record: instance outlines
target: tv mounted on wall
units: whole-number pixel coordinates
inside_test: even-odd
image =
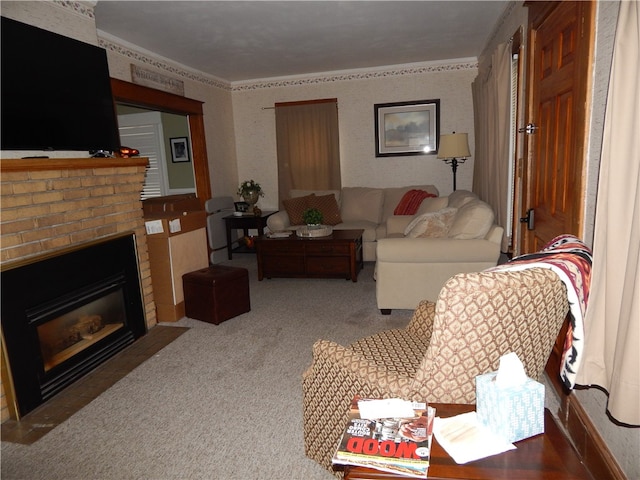
[[[120,141],[107,61],[106,51],[102,48],[10,19],[1,17],[1,126],[0,149],[7,150],[117,151],[120,146]]]

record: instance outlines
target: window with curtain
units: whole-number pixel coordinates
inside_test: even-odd
[[[282,103],[275,104],[278,169],[279,202],[288,197],[290,190],[294,189],[317,190],[340,190],[341,184],[337,99],[323,99],[310,101]]]

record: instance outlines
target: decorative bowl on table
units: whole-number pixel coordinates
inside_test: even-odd
[[[297,236],[305,238],[323,237],[331,235],[334,229],[330,226],[324,225],[308,225],[300,228],[296,231]]]

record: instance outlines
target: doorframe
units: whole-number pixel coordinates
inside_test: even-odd
[[[187,116],[190,130],[196,193],[202,208],[204,211],[206,201],[211,198],[211,184],[206,147],[202,102],[195,100],[117,79],[111,77],[111,86],[114,102],[148,108],[155,110]]]

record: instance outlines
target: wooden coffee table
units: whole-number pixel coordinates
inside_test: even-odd
[[[345,278],[356,282],[358,273],[363,267],[362,237],[363,229],[355,230],[334,230],[332,234],[326,237],[306,238],[298,237],[294,232],[291,236],[284,238],[270,238],[261,235],[255,242],[257,255],[258,273],[258,279],[277,277],[310,278]]]
[[[581,462],[575,450],[558,427],[548,409],[545,409],[545,433],[514,443],[518,449],[458,466],[434,438],[427,478],[434,480],[515,480],[540,480],[544,479],[565,480],[593,480],[593,478]],[[385,480],[410,478],[361,467],[344,466],[345,480]],[[437,416],[447,417],[474,410],[475,406],[469,405],[434,404]]]

